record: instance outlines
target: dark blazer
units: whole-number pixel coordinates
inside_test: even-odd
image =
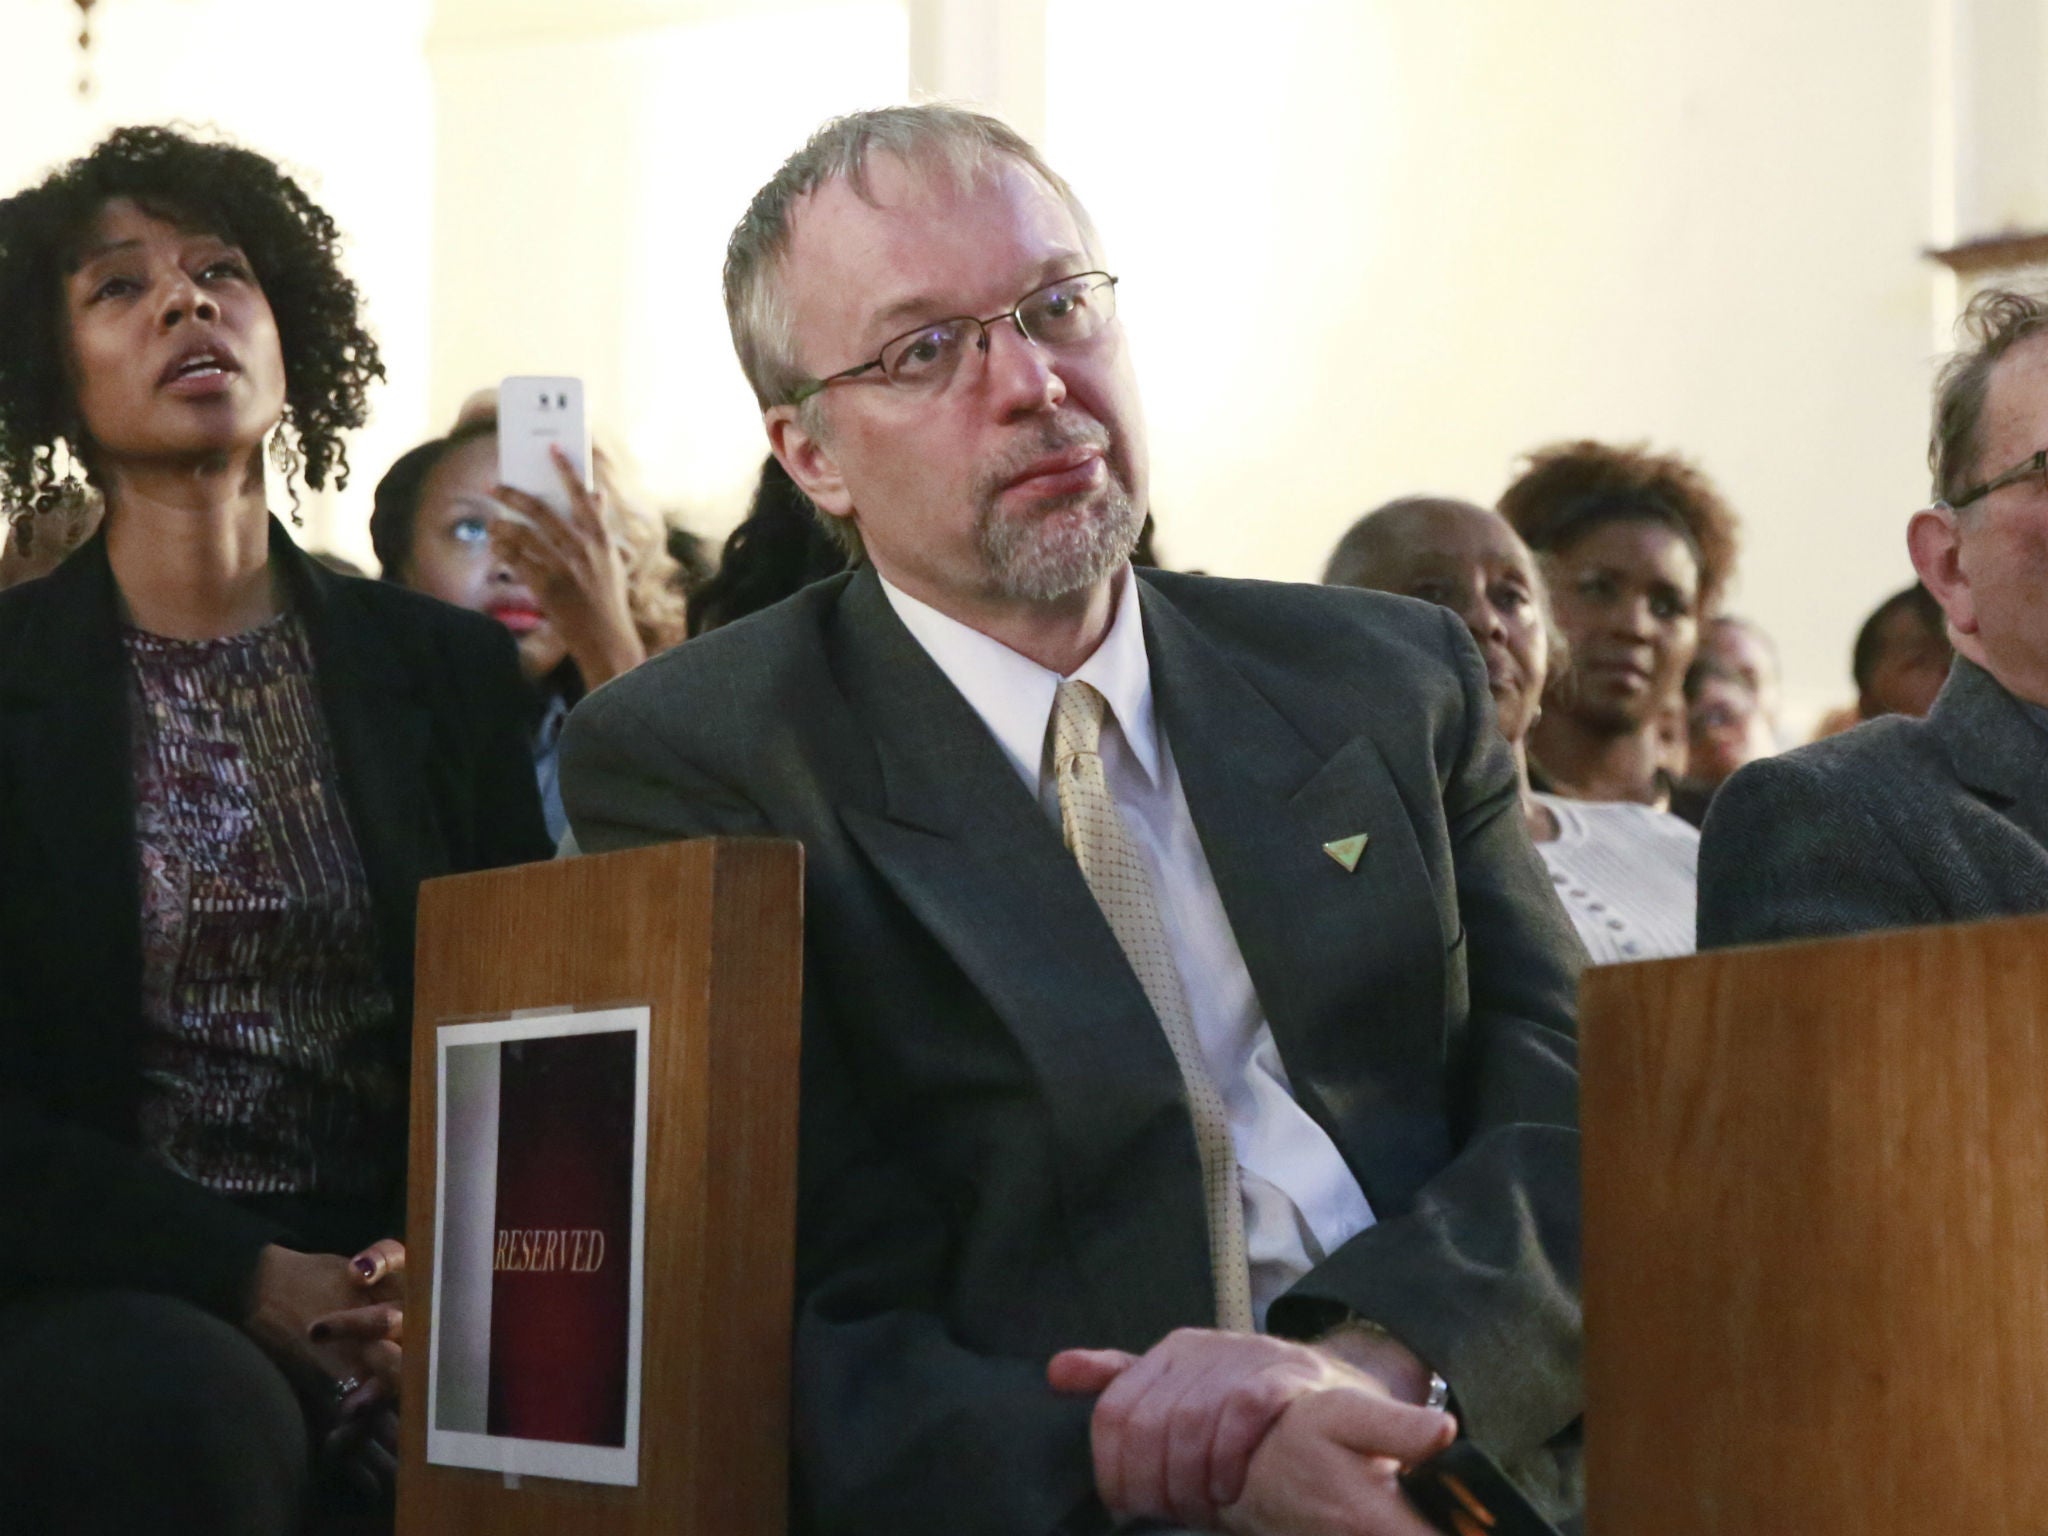
[[[0,1173],[0,1250],[11,1254],[0,1295],[9,1288],[78,1284],[133,1287],[185,1297],[238,1320],[259,1248],[295,1233],[160,1167],[137,1150],[142,947],[126,663],[120,640],[118,594],[101,536],[48,576],[0,594]],[[549,856],[525,733],[526,701],[509,635],[486,619],[381,583],[335,575],[308,558],[274,522],[270,548],[308,633],[345,808],[367,871],[385,982],[396,1005],[390,1048],[399,1064],[408,1057],[416,892],[423,877]]]
[[[1697,933],[1701,949],[2048,911],[2048,731],[1986,671],[1959,657],[1928,718],[1887,717],[1742,769],[1721,788],[1705,825],[1700,852]]]
[[[871,569],[860,569],[664,655],[583,702],[564,737],[564,796],[580,847],[592,851],[681,836],[775,832],[805,842],[807,915],[796,1385],[799,1463],[818,1530],[886,1535],[1053,1532],[1102,1525],[1088,1454],[1089,1401],[1058,1398],[1043,1382],[1049,1355],[1075,1344],[1145,1350],[1174,1327],[1214,1323],[1199,1160],[1174,1056],[1072,857],[977,715],[897,619]],[[1136,580],[1158,709],[1202,843],[1298,1099],[1334,1140],[1380,1218],[1273,1306],[1274,1330],[1310,1334],[1350,1310],[1385,1324],[1448,1377],[1472,1434],[1496,1448],[1534,1447],[1574,1422],[1580,1399],[1573,987],[1581,951],[1522,828],[1512,760],[1494,728],[1484,671],[1464,629],[1446,611],[1380,594],[1144,573]],[[1321,846],[1363,831],[1371,840],[1352,874]]]

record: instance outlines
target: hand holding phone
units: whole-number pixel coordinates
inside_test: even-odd
[[[566,376],[511,376],[501,381],[498,397],[498,478],[501,483],[538,500],[566,522],[572,515],[571,497],[551,450],[560,450],[585,487],[592,483],[593,465],[582,380]]]
[[[644,661],[648,651],[634,621],[625,553],[610,529],[603,492],[597,488],[581,383],[574,378],[521,376],[504,379],[500,388],[498,518],[491,535],[493,549],[515,577],[527,586],[567,650],[587,690]]]

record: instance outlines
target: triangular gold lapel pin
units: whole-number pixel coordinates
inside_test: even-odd
[[[1321,849],[1347,872],[1354,872],[1369,841],[1368,834],[1361,833],[1349,837],[1324,843]]]

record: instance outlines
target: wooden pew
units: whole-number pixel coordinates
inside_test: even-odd
[[[2039,1536],[2048,1529],[2048,919],[2034,918],[1740,950],[1588,972],[1582,1006],[1589,1536]]]
[[[566,1532],[579,1536],[785,1536],[801,955],[802,852],[794,842],[707,839],[431,881],[421,893],[411,1110],[408,1288],[398,1510],[400,1536],[535,1536]],[[445,1024],[531,1013],[644,1004],[651,1008],[646,1075],[644,1296],[637,1485],[614,1486],[433,1464],[426,1460],[437,1197],[437,1030]]]

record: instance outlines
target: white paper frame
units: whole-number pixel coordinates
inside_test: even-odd
[[[428,1463],[502,1472],[510,1476],[537,1476],[623,1486],[638,1486],[643,1364],[645,1232],[651,1009],[643,1005],[584,1012],[557,1011],[483,1022],[439,1025],[436,1030],[435,1192],[435,1256],[426,1401]],[[624,1031],[636,1033],[635,1112],[629,1290],[627,1390],[624,1443],[621,1447],[588,1446],[439,1428],[438,1423],[443,1324],[443,1289],[446,1212],[448,1051],[454,1047]]]

